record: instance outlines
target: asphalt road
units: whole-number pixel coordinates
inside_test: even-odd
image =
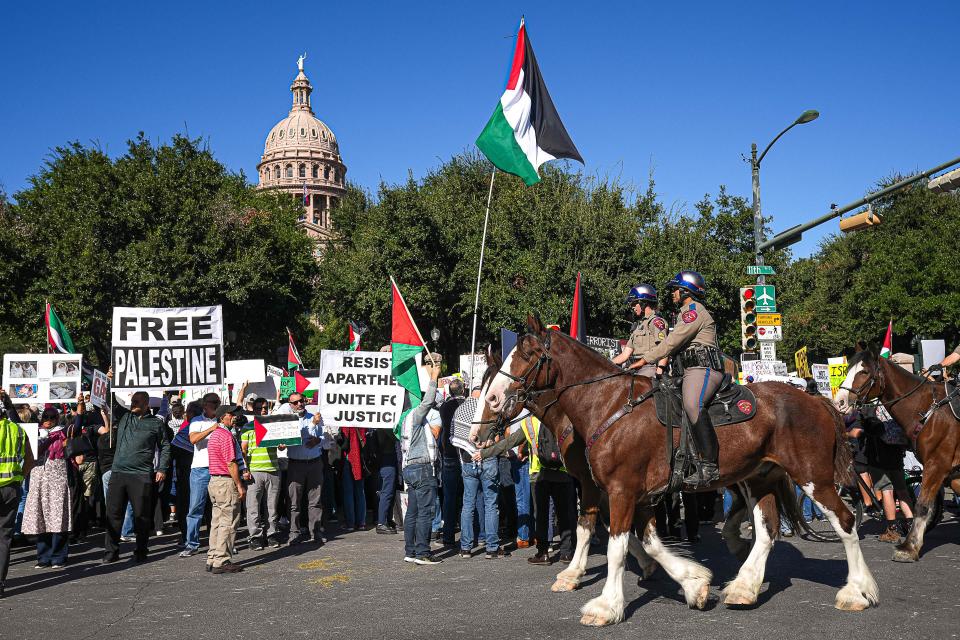
[[[546,638],[773,638],[780,640],[809,637],[890,639],[955,638],[960,634],[960,520],[951,512],[928,537],[920,563],[900,564],[890,561],[892,546],[876,540],[876,528],[863,539],[864,554],[880,586],[881,607],[856,614],[834,610],[833,600],[847,573],[841,545],[790,538],[777,542],[769,561],[758,607],[733,611],[715,602],[720,587],[734,577],[738,563],[725,551],[716,528],[703,526],[701,542],[693,547],[679,542],[673,547],[702,561],[714,572],[711,604],[706,612],[687,609],[678,586],[661,572],[638,585],[636,566],[631,559],[625,579],[626,621],[612,628],[589,628],[579,625],[579,607],[599,593],[606,574],[603,555],[595,548],[583,586],[576,593],[554,594],[548,589],[561,566],[535,567],[525,562],[532,550],[515,551],[511,557],[497,560],[448,558],[440,565],[423,567],[402,562],[402,539],[369,531],[338,535],[323,547],[288,547],[256,553],[242,548],[238,559],[247,569],[237,576],[205,574],[203,554],[184,560],[176,557],[175,534],[154,541],[149,563],[138,565],[125,561],[133,546],[124,544],[124,561],[102,567],[99,536],[71,548],[70,564],[65,570],[35,569],[34,548],[15,549],[6,599],[0,601],[0,637],[60,639],[247,638]]]

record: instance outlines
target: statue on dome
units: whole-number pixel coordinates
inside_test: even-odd
[[[305,52],[300,56],[299,56],[297,64],[298,66],[298,70],[303,73],[304,69],[303,65],[307,54]]]

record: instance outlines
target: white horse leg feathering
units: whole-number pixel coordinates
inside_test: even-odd
[[[752,605],[756,603],[765,572],[765,566],[769,553],[773,546],[773,540],[770,533],[772,523],[767,522],[760,504],[746,491],[747,499],[752,508],[754,537],[754,545],[740,569],[735,579],[727,585],[723,591],[725,605]]]
[[[655,562],[659,564],[670,577],[680,584],[684,592],[685,600],[690,608],[703,609],[707,603],[712,572],[702,565],[694,561],[674,554],[665,547],[657,535],[655,526],[649,522],[644,532],[642,541],[643,549]]]
[[[609,539],[607,556],[608,574],[601,595],[591,600],[583,606],[581,623],[593,626],[601,626],[618,623],[623,619],[624,607],[623,578],[625,562],[628,546],[629,533],[625,532],[613,536]]]

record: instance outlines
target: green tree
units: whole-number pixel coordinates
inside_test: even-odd
[[[309,301],[318,273],[311,240],[295,228],[300,209],[295,199],[250,188],[243,175],[230,173],[199,141],[177,136],[168,144],[154,146],[142,135],[129,143],[126,153],[114,161],[100,150],[75,143],[57,149],[43,168],[1,213],[0,244],[7,248],[0,271],[0,296],[17,302],[0,309],[0,336],[29,348],[42,350],[45,340],[42,318],[44,299],[55,303],[79,350],[103,367],[109,361],[112,312],[114,306],[149,307],[223,304],[228,356],[264,357],[273,360],[277,346],[285,344],[285,325],[297,330],[308,325]]]

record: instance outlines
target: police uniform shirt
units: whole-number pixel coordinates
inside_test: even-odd
[[[694,344],[698,344],[717,348],[717,342],[715,321],[705,307],[701,304],[693,302],[686,306],[678,316],[676,324],[665,340],[643,356],[648,362],[656,362],[663,358],[674,355]]]
[[[658,315],[654,314],[636,322],[626,345],[633,350],[632,359],[646,358],[650,362],[655,362],[645,356],[666,339],[667,325],[664,319]]]

